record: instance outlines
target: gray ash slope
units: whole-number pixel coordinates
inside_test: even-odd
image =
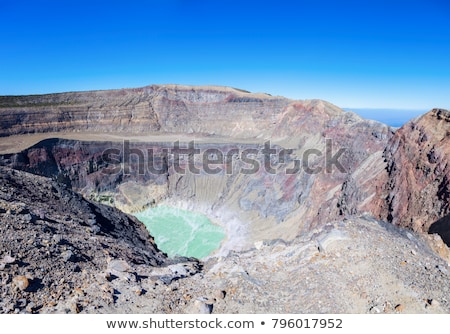
[[[450,313],[450,276],[447,263],[435,255],[433,251],[425,244],[420,235],[368,217],[353,217],[339,221],[331,221],[319,228],[288,242],[281,240],[268,240],[257,243],[255,248],[247,252],[230,254],[226,259],[212,259],[205,264],[204,291],[210,289],[211,281],[227,289],[230,298],[214,302],[215,312],[260,313]]]
[[[170,260],[158,249],[145,227],[133,217],[127,215],[116,209],[87,201],[61,184],[50,179],[2,167],[0,171],[0,268],[1,285],[0,308],[3,312],[78,312],[84,310],[88,312],[99,312],[116,304],[113,292],[123,289],[111,286],[116,281],[121,283],[126,282],[126,287],[141,290],[139,281],[148,276],[154,268],[167,268],[177,263],[187,262],[196,273],[197,261],[182,258]],[[164,279],[169,282],[178,277],[169,273]]]

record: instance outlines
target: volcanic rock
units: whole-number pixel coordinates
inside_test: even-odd
[[[422,232],[438,233],[446,244],[450,246],[450,220],[448,216],[450,212],[450,166],[449,162],[450,146],[450,112],[442,109],[434,109],[424,115],[412,120],[399,129],[390,140],[384,152],[384,157],[388,164],[389,179],[383,187],[378,189],[387,200],[381,204],[379,217],[398,225]]]
[[[77,312],[83,310],[88,311],[85,306],[95,307],[93,303],[84,305],[89,300],[96,300],[97,308],[107,308],[108,304],[102,302],[100,286],[105,283],[100,275],[110,262],[116,270],[132,270],[148,276],[154,268],[168,264],[176,265],[177,259],[168,260],[165,255],[159,251],[146,228],[136,219],[113,208],[89,202],[73,192],[64,185],[50,179],[0,166],[0,207],[4,209],[0,215],[1,251],[11,255],[4,255],[2,261],[7,264],[0,273],[2,279],[0,309],[14,311],[7,306],[14,300],[23,297],[35,305],[32,309],[38,312],[64,312],[65,308]],[[86,229],[88,218],[94,216],[102,231],[95,236]],[[32,222],[23,219],[24,212],[36,212],[43,209],[46,213],[44,220],[33,214]],[[131,294],[136,288],[123,281],[117,281],[115,287]],[[87,295],[77,293],[80,302],[72,303],[70,290],[81,291],[80,286],[87,290]],[[44,243],[43,240],[55,240],[59,242]],[[126,259],[127,267],[123,266],[124,261],[114,259]],[[8,290],[8,281],[11,285],[13,290]],[[26,308],[18,305],[19,311]],[[10,294],[9,291],[15,291],[16,295]],[[183,263],[190,260],[182,259]],[[191,271],[192,276],[197,272]]]
[[[29,282],[28,278],[22,275],[18,275],[20,276],[15,276],[12,280],[13,289],[16,290],[24,291],[28,288],[29,284]]]

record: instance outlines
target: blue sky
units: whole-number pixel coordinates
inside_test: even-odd
[[[108,1],[43,1],[0,0],[0,95],[36,94],[54,92],[133,87],[167,83],[232,86],[256,92],[263,92],[299,99],[319,98],[327,100],[341,107],[372,108],[430,109],[434,107],[450,108],[450,5],[444,0],[410,1],[324,1],[320,0],[294,1],[214,1],[210,0]]]

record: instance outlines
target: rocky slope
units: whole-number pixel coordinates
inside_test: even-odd
[[[0,241],[0,276],[2,284],[0,290],[0,309],[1,313],[23,312],[101,312],[117,306],[114,294],[115,289],[134,294],[142,290],[139,283],[142,278],[152,276],[167,280],[178,279],[180,275],[170,271],[171,266],[185,267],[184,271],[194,274],[198,271],[197,261],[182,258],[169,260],[163,253],[158,250],[147,230],[139,221],[113,208],[86,201],[79,195],[74,193],[64,185],[45,178],[22,172],[0,167],[0,233],[2,237]]]
[[[281,240],[265,240],[255,243],[255,247],[245,253],[232,253],[224,258],[213,258],[205,263],[205,278],[193,277],[193,281],[197,281],[201,288],[196,287],[197,295],[208,297],[213,306],[213,311],[219,313],[408,313],[449,313],[450,274],[447,263],[435,255],[419,235],[397,228],[390,224],[374,220],[369,217],[354,217],[338,221],[330,221],[326,224],[288,242]],[[216,298],[218,289],[228,292],[225,299]],[[183,308],[178,308],[178,312],[184,312]]]

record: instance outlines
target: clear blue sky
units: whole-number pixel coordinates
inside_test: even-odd
[[[265,92],[299,99],[312,98],[324,99],[343,107],[427,109],[434,107],[450,108],[450,5],[447,0],[407,1],[353,1],[347,0],[333,1],[311,0],[287,1],[203,0],[115,1],[44,1],[0,0],[0,95],[35,94],[54,92],[133,87],[155,84],[171,83],[201,85],[211,84],[237,87],[255,92]]]

